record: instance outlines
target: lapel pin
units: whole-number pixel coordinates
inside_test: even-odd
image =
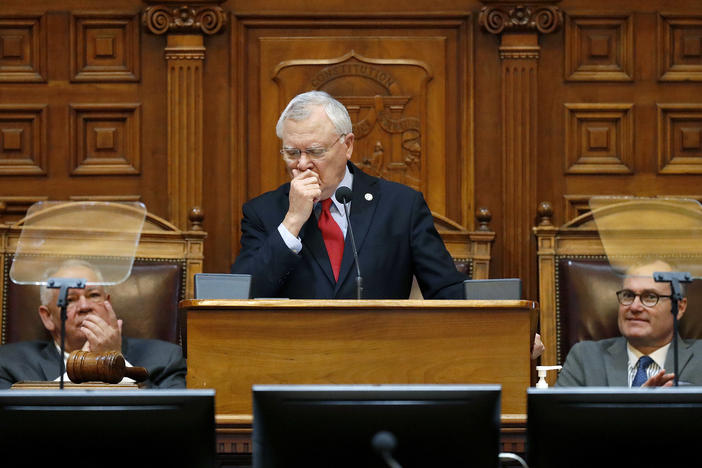
[[[372,201],[373,199],[373,195],[370,193],[365,193],[364,198],[368,201]]]

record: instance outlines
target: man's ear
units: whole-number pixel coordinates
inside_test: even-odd
[[[39,307],[39,315],[45,328],[52,334],[56,327],[56,325],[52,319],[50,310],[44,304]]]
[[[678,314],[677,319],[680,320],[683,316],[686,310],[687,304],[687,298],[685,297],[678,301]]]
[[[346,156],[347,160],[351,160],[351,157],[353,152],[353,148],[355,137],[353,133],[350,133],[345,136],[345,143],[347,146]]]

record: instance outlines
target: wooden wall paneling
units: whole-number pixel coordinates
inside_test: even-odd
[[[142,41],[139,19],[143,3],[136,0],[111,2],[110,7],[86,11],[82,2],[33,2],[8,7],[9,15],[0,17],[0,50],[0,75],[0,98],[3,108],[0,112],[0,146],[5,152],[0,158],[0,197],[5,204],[0,215],[5,222],[17,221],[33,202],[47,199],[100,200],[143,200],[152,212],[165,216],[158,192],[160,169],[158,159],[161,134],[153,117],[162,118],[160,96],[165,96],[153,79],[155,66],[143,52],[152,53],[153,40]],[[25,73],[30,69],[42,79],[35,81]],[[149,65],[144,72],[141,67],[143,56]]]
[[[518,277],[523,279],[526,297],[536,296],[535,267],[534,259],[536,253],[531,236],[533,221],[533,208],[536,204],[538,141],[537,137],[538,63],[540,55],[539,34],[548,34],[559,28],[563,20],[561,12],[555,6],[515,5],[496,4],[482,8],[480,16],[480,24],[488,33],[500,35],[499,53],[502,64],[501,78],[502,82],[502,152],[503,240],[502,275],[506,277]]]
[[[47,38],[45,19],[44,15],[20,15],[8,17],[4,16],[0,18],[0,83],[7,82],[26,83],[45,82],[47,78],[46,74],[47,64],[46,42]]]
[[[658,113],[658,174],[702,174],[702,104],[667,104],[659,103],[657,107]]]
[[[634,161],[634,127],[633,104],[587,103],[565,103],[565,138],[564,165],[566,174],[586,173],[591,174],[616,174],[621,173],[628,174],[633,173]]]
[[[352,160],[369,173],[406,184],[424,192],[431,209],[472,229],[472,165],[471,122],[466,121],[472,101],[472,64],[470,16],[465,14],[443,14],[430,17],[405,15],[389,19],[385,17],[347,17],[341,15],[302,19],[271,16],[239,17],[238,43],[246,50],[247,63],[237,62],[235,76],[246,76],[246,87],[239,98],[246,106],[246,137],[240,137],[239,151],[246,151],[245,171],[232,167],[232,176],[240,187],[247,187],[245,198],[238,198],[233,209],[239,210],[242,202],[289,180],[278,153],[279,142],[275,134],[275,125],[282,109],[295,94],[312,89],[322,89],[337,97],[350,111],[356,138]],[[234,256],[239,247],[238,238],[233,240],[232,251]],[[241,197],[241,190],[235,189],[233,196]],[[238,226],[232,226],[232,232],[238,232]],[[233,159],[241,161],[241,153]]]
[[[662,12],[657,15],[657,40],[658,50],[657,56],[659,77],[661,81],[702,81],[702,15],[698,13],[685,15]]]
[[[75,175],[100,175],[115,174],[119,175],[140,174],[141,164],[141,120],[139,103],[115,104],[70,104],[70,147],[69,154],[70,174]]]
[[[113,81],[138,82],[140,78],[140,38],[137,15],[127,14],[123,15],[108,13],[79,13],[71,16],[71,58],[70,65],[71,81],[76,82],[105,81]]]
[[[566,21],[565,46],[565,60],[566,66],[565,75],[566,81],[634,81],[634,40],[633,15],[621,15],[569,14]]]
[[[46,104],[0,104],[0,175],[37,175],[44,176],[47,172],[47,119]]]

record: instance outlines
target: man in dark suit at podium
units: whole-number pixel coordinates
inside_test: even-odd
[[[100,273],[88,263],[80,260],[67,260],[57,270],[47,272],[46,278],[83,278],[88,283],[85,289],[68,289],[65,349],[66,359],[71,351],[80,350],[95,352],[120,351],[129,365],[144,367],[149,373],[149,379],[144,383],[146,387],[171,388],[184,388],[187,368],[180,346],[160,340],[122,337],[122,320],[117,318],[104,287],[96,283],[102,282]],[[39,313],[42,322],[53,338],[50,342],[26,341],[0,346],[0,390],[20,381],[51,381],[60,378],[60,367],[59,363],[61,322],[59,308],[57,304],[58,290],[42,286]]]
[[[281,153],[292,181],[245,203],[243,210],[241,252],[232,267],[232,273],[252,274],[252,297],[339,299],[357,298],[356,270],[349,230],[353,233],[358,252],[364,299],[405,299],[409,296],[414,274],[425,299],[464,299],[463,281],[467,278],[457,270],[434,225],[433,218],[422,194],[406,186],[367,175],[350,162],[354,143],[351,120],[345,107],[325,92],[315,91],[295,96],[283,112],[275,129],[282,142]],[[335,195],[340,186],[351,189],[350,228],[347,224],[343,204],[337,201]]]
[[[673,339],[678,341],[679,384],[702,385],[702,342],[698,340],[684,340],[679,336],[675,336],[670,296],[672,291],[670,283],[656,282],[653,278],[653,272],[668,272],[673,270],[668,263],[657,260],[636,265],[630,268],[617,295],[619,304],[618,317],[618,326],[622,336],[595,341],[582,341],[572,347],[556,382],[556,386],[620,386],[639,387],[669,386],[673,384],[674,354],[671,346]],[[687,297],[678,302],[678,319],[682,318],[687,309]]]

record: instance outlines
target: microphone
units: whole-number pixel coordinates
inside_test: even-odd
[[[345,186],[340,186],[335,193],[335,197],[337,201],[343,204],[345,216],[347,221],[347,228],[351,238],[353,251],[357,274],[356,280],[357,298],[359,301],[362,297],[362,280],[358,258],[357,250],[348,212],[347,205],[352,199],[352,192],[350,188]]]
[[[401,465],[392,457],[392,451],[396,448],[397,442],[396,437],[390,431],[379,431],[372,437],[371,444],[375,451],[379,453],[383,459],[390,468],[401,468]]]

